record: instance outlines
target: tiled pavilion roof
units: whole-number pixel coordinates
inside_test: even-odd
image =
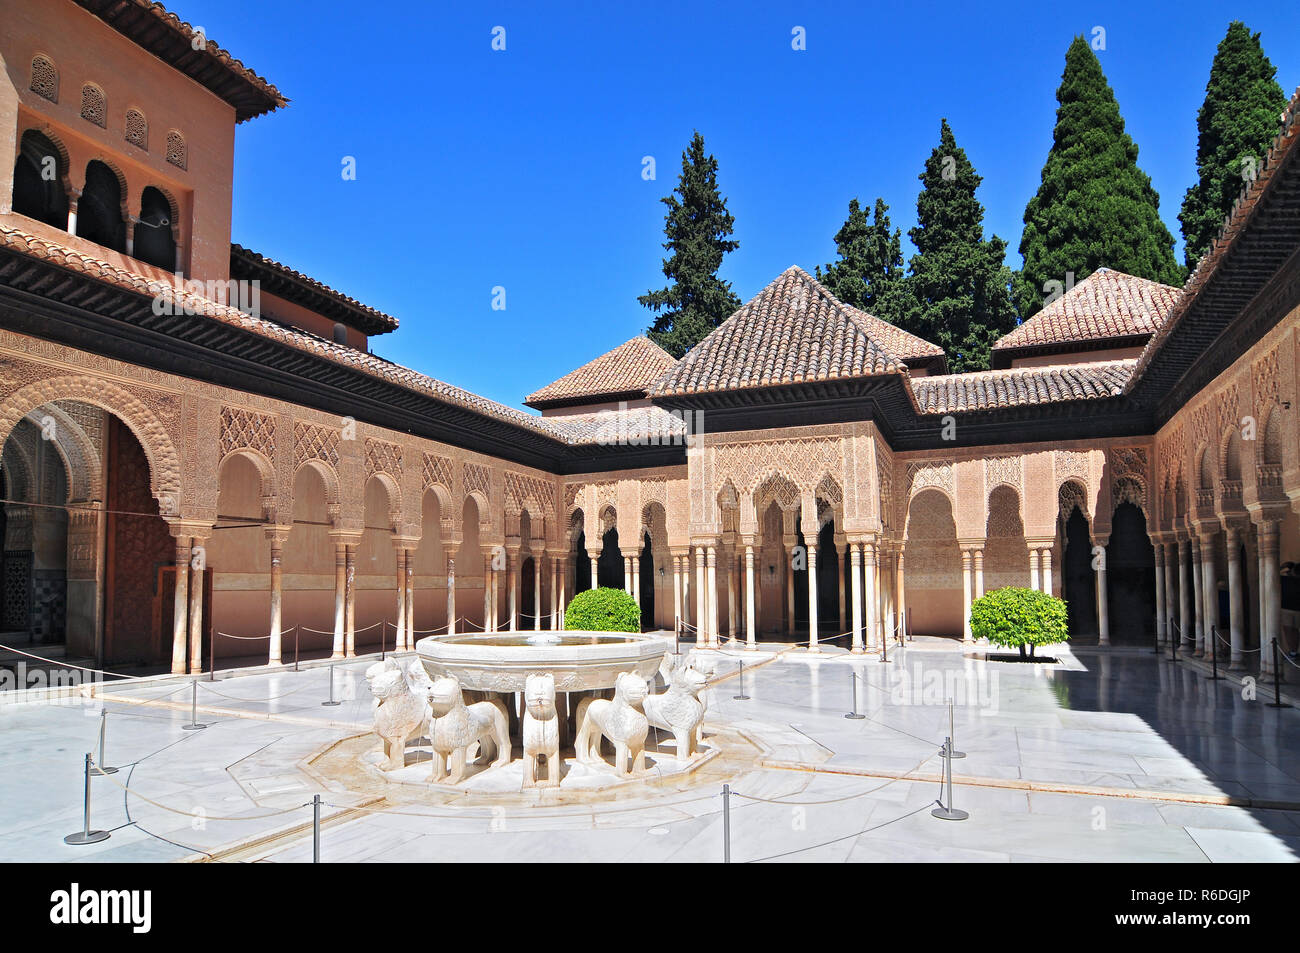
[[[525,400],[526,404],[537,408],[583,403],[595,403],[602,399],[644,394],[650,386],[677,363],[676,359],[646,337],[639,336],[620,345],[531,394]]]
[[[921,414],[935,414],[980,411],[1060,402],[1113,397],[1119,395],[1136,366],[1136,359],[1129,360],[995,370],[960,374],[914,378],[909,381]]]
[[[264,290],[300,304],[305,307],[358,328],[368,334],[380,334],[395,330],[399,323],[396,318],[369,306],[275,260],[237,244],[231,244],[231,277],[236,279],[259,280]]]
[[[914,353],[935,347],[839,301],[802,268],[791,266],[694,347],[650,392],[653,397],[757,388],[907,373],[904,355],[895,352],[890,346]]]
[[[1007,352],[1021,352],[1042,349],[1060,350],[1062,345],[1135,340],[1142,344],[1160,329],[1181,293],[1181,289],[1102,267],[1085,278],[1064,294],[993,344],[994,356],[1009,359]]]

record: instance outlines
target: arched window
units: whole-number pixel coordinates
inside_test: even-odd
[[[147,121],[145,116],[139,109],[130,108],[126,111],[125,122],[125,140],[143,150],[147,150],[148,146]]]
[[[167,137],[166,161],[182,169],[187,169],[187,155],[185,139],[178,131],[170,130]]]
[[[57,103],[59,82],[57,69],[50,58],[42,54],[38,54],[31,60],[31,76],[29,88],[43,98]]]
[[[82,90],[81,117],[101,127],[106,129],[107,111],[106,96],[101,89],[93,84],[86,84]]]
[[[120,251],[125,250],[125,228],[121,213],[122,201],[121,185],[115,173],[103,162],[93,160],[87,165],[85,185],[78,206],[76,235],[93,242]]]
[[[22,135],[20,148],[14,171],[12,207],[14,211],[60,229],[66,229],[68,218],[68,200],[63,181],[65,171],[60,154],[51,140],[36,130],[28,130]]]
[[[176,248],[173,236],[171,206],[165,195],[157,188],[151,186],[145,188],[142,195],[139,219],[134,229],[133,256],[143,262],[171,271],[176,269]]]

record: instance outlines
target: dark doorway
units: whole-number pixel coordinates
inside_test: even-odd
[[[1154,585],[1155,581],[1154,552],[1147,533],[1145,518],[1140,508],[1125,501],[1116,508],[1112,524],[1112,531],[1107,552],[1107,590],[1110,638],[1112,644],[1147,645],[1154,643],[1155,611]]]
[[[656,628],[655,603],[655,565],[651,537],[645,533],[639,564],[640,603],[641,609],[641,627],[644,632]]]
[[[574,554],[575,580],[575,590],[569,597],[592,588],[590,559],[586,549],[585,532],[579,531],[575,544]]]
[[[1094,639],[1098,633],[1095,575],[1092,565],[1092,545],[1087,520],[1076,506],[1065,524],[1065,545],[1062,570],[1063,588],[1062,595],[1067,604],[1068,632],[1071,637],[1080,636]]]
[[[625,574],[623,557],[619,547],[619,540],[617,528],[612,528],[604,534],[602,551],[597,561],[598,583],[599,587],[616,588],[625,588]]]
[[[529,556],[523,559],[520,566],[520,603],[518,607],[519,621],[519,628],[526,630],[535,628],[535,565],[533,557]]]

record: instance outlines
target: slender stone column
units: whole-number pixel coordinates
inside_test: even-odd
[[[455,558],[449,553],[446,558],[447,580],[446,613],[448,634],[455,634],[457,621]]]
[[[1263,600],[1263,609],[1261,613],[1261,673],[1273,674],[1274,660],[1273,644],[1279,640],[1281,616],[1279,562],[1279,522],[1275,520],[1265,520],[1259,524],[1259,543],[1261,562],[1261,577],[1259,586]]]
[[[975,598],[981,598],[984,594],[984,557],[983,548],[974,550],[973,555],[973,562],[975,586]]]
[[[396,555],[397,615],[395,642],[395,651],[403,651],[406,646],[406,573],[407,551],[403,548],[397,548]]]
[[[878,641],[878,581],[876,548],[873,543],[868,542],[863,545],[863,560],[864,586],[866,594],[865,621],[866,632],[865,637],[867,650],[877,650],[881,647]]]
[[[1029,552],[1029,560],[1030,588],[1036,591],[1041,589],[1039,577],[1039,550],[1031,548]]]
[[[673,579],[674,591],[673,598],[675,630],[683,617],[682,606],[683,599],[681,557],[672,554]]]
[[[629,559],[629,566],[631,585],[631,594],[635,602],[640,606],[641,600],[640,586],[641,582],[640,563],[640,556],[638,552]]]
[[[182,674],[186,672],[187,656],[189,583],[189,572],[191,553],[190,536],[177,536],[175,544],[175,590],[174,603],[172,669],[172,674]]]
[[[736,641],[738,636],[738,601],[736,565],[734,559],[728,558],[727,564],[728,612],[728,634],[731,641]]]
[[[599,551],[589,549],[588,553],[590,565],[590,588],[595,589],[599,587],[598,570],[598,565]]]
[[[407,646],[408,651],[414,650],[415,644],[415,632],[414,627],[415,605],[414,571],[415,567],[415,549],[408,549],[407,554],[405,579],[406,595],[406,624]]]
[[[1205,623],[1203,617],[1204,602],[1203,579],[1203,558],[1201,542],[1199,537],[1195,536],[1189,541],[1192,552],[1193,609],[1194,629],[1194,654],[1198,656],[1203,654],[1204,644],[1204,629]]]
[[[906,638],[907,615],[905,597],[904,574],[904,555],[900,543],[900,548],[897,554],[895,579],[896,591],[896,603],[899,622],[899,629],[900,637]]]
[[[1051,548],[1043,548],[1041,551],[1041,574],[1043,591],[1049,595],[1053,595],[1052,560],[1052,552]]]
[[[1178,543],[1174,540],[1165,544],[1166,552],[1166,570],[1165,574],[1166,594],[1165,602],[1166,608],[1166,628],[1167,638],[1179,642],[1178,609],[1178,600],[1177,585],[1179,576],[1178,571]]]
[[[1218,594],[1215,559],[1215,533],[1209,533],[1202,543],[1203,566],[1204,620],[1203,624],[1205,653],[1207,657],[1222,656],[1222,645],[1219,640],[1221,633],[1216,634],[1218,622]]]
[[[542,562],[544,555],[536,552],[533,557],[534,563],[534,630],[542,631]]]
[[[797,540],[797,536],[783,536],[783,545],[785,557],[784,571],[786,594],[786,616],[787,632],[792,635],[795,631],[794,584],[794,557]]]
[[[334,639],[331,659],[344,659],[346,650],[347,560],[346,554],[347,550],[346,544],[340,540],[335,541],[335,612]]]
[[[494,630],[492,618],[492,593],[494,582],[494,573],[492,567],[492,553],[485,550],[484,564],[483,609],[483,632],[490,632]]]
[[[970,623],[972,572],[972,553],[968,550],[962,550],[961,554],[962,564],[963,619],[963,641],[972,643],[973,639]]]
[[[705,560],[705,548],[698,544],[695,548],[696,562],[696,580],[697,588],[695,601],[696,609],[696,638],[697,646],[704,647],[707,641],[707,611],[706,598],[707,590]]]
[[[745,572],[746,612],[746,640],[749,648],[755,649],[757,641],[756,632],[757,617],[756,612],[754,549],[753,545],[746,545],[745,550]]]
[[[808,595],[809,613],[809,639],[808,652],[820,652],[819,644],[817,590],[817,547],[815,542],[806,547],[807,553]]]
[[[692,591],[690,553],[689,546],[681,556],[682,605],[681,612],[683,621],[691,623]]]
[[[1096,538],[1093,545],[1102,549],[1101,553],[1094,556],[1094,561],[1096,565],[1096,590],[1099,636],[1099,645],[1110,645],[1109,618],[1107,581],[1107,554],[1105,550],[1108,543],[1108,538]]]
[[[283,546],[288,534],[268,529],[267,538],[270,549],[270,627],[268,645],[268,664],[277,665],[281,663],[282,655],[282,572]]]
[[[850,554],[850,585],[852,602],[851,615],[852,633],[851,652],[858,654],[865,652],[863,625],[863,574],[862,543],[853,542],[849,544]]]
[[[844,632],[847,620],[846,615],[846,576],[848,548],[849,544],[847,542],[843,544],[837,544],[835,550],[836,555],[838,602],[837,628]]]
[[[1239,670],[1243,668],[1244,628],[1244,608],[1241,595],[1242,569],[1240,558],[1240,536],[1237,528],[1228,528],[1225,535],[1228,575],[1230,629],[1229,633],[1230,649],[1230,670]]]
[[[206,564],[205,538],[194,537],[191,552],[191,575],[189,591],[190,602],[189,617],[190,663],[189,669],[191,673],[199,673],[203,671],[202,654],[203,610],[204,580]]]
[[[1157,644],[1163,644],[1166,640],[1165,611],[1165,562],[1164,547],[1162,543],[1156,542],[1153,546],[1155,566],[1155,593],[1156,615],[1155,623]]]
[[[1191,601],[1192,590],[1189,585],[1188,570],[1188,558],[1190,554],[1190,543],[1185,540],[1179,542],[1179,594],[1180,602],[1179,625],[1182,645],[1190,650],[1193,645],[1194,637],[1194,626]]]
[[[345,636],[346,656],[350,658],[355,656],[355,620],[356,598],[356,545],[347,545],[345,552],[345,581],[346,585],[345,598],[346,620]]]
[[[707,593],[706,597],[709,605],[708,616],[708,642],[710,646],[716,647],[719,642],[719,610],[717,592],[716,565],[717,559],[716,546],[710,545],[707,549]]]
[[[518,630],[522,562],[520,554],[517,550],[507,554],[507,575],[508,609],[509,616],[508,629],[513,632]]]

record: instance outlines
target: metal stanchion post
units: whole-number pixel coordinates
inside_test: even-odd
[[[739,694],[733,696],[734,700],[749,700],[749,696],[744,692],[744,681],[743,660],[739,664]]]
[[[294,627],[295,633],[295,655],[294,670],[295,672],[299,671],[299,642],[300,626],[296,624]]]
[[[83,812],[83,830],[65,836],[64,843],[71,845],[83,845],[101,842],[109,838],[111,834],[102,830],[94,830],[90,829],[91,794],[90,775],[93,762],[91,753],[85,753]]]
[[[319,794],[315,794],[313,800],[313,863],[320,863],[320,820],[321,798]]]
[[[889,661],[888,656],[888,649],[887,649],[889,640],[884,633],[882,624],[881,641],[881,655],[879,661],[882,663],[886,663]]]
[[[913,641],[914,639],[913,633],[908,629],[908,623],[910,620],[910,607],[906,607],[904,613],[904,631],[907,641]]]
[[[723,822],[724,844],[724,863],[729,864],[731,861],[730,838],[730,793],[729,784],[724,784],[722,793],[723,801]]]
[[[1276,638],[1272,643],[1274,692],[1275,698],[1274,702],[1268,703],[1267,707],[1278,708],[1290,708],[1291,706],[1287,703],[1283,702],[1280,690],[1280,682],[1281,660],[1279,656],[1279,648]]]
[[[851,679],[852,707],[851,712],[843,716],[847,719],[856,720],[864,719],[866,716],[858,712],[856,688],[857,686],[857,673],[850,669]]]
[[[207,724],[197,723],[197,688],[198,680],[197,678],[192,681],[191,723],[182,726],[182,730],[198,730],[206,728]]]
[[[321,703],[325,707],[339,706],[342,703],[334,699],[334,672],[335,666],[332,662],[329,668],[329,700]]]
[[[948,699],[950,719],[950,732],[948,737],[949,757],[956,759],[965,758],[966,754],[953,748],[955,735],[954,718],[954,702],[952,698]]]
[[[932,810],[932,816],[937,818],[958,821],[966,819],[970,816],[968,812],[953,808],[951,753],[951,738],[946,738],[944,746],[944,751],[946,805],[942,804]]]
[[[1178,630],[1177,625],[1171,621],[1170,623],[1171,631],[1171,637],[1170,641],[1171,647],[1171,662],[1177,662],[1177,645],[1181,634]]]
[[[1223,676],[1219,675],[1217,665],[1217,660],[1219,652],[1219,636],[1217,632],[1217,626],[1211,625],[1210,629],[1211,635],[1211,650],[1212,674],[1207,676],[1207,680],[1222,680]]]
[[[106,720],[106,708],[101,708],[100,718],[99,741],[99,772],[106,775],[110,774],[114,774],[118,772],[118,767],[106,767],[105,750]]]

